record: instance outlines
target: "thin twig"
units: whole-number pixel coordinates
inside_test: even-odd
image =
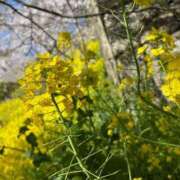
[[[104,15],[106,14],[110,14],[110,12],[108,11],[103,12],[99,13],[90,14],[78,15],[65,15],[60,13],[56,11],[51,10],[37,6],[31,4],[25,3],[26,2],[20,0],[16,0],[16,2],[17,2],[28,8],[34,9],[48,14],[56,16],[61,18],[70,19],[78,19],[87,18],[91,18]]]

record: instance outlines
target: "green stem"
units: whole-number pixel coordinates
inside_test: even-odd
[[[79,165],[82,170],[86,175],[88,179],[90,179],[90,175],[91,175],[97,179],[99,179],[97,180],[101,179],[100,177],[91,172],[85,168],[81,160],[78,156],[78,154],[74,145],[72,139],[70,135],[67,136],[68,140],[68,141],[71,147],[75,157]],[[52,101],[55,106],[58,113],[61,119],[64,121],[64,119],[57,103],[55,98],[54,94],[51,94]]]
[[[127,165],[128,170],[129,180],[132,180],[132,175],[129,161],[127,154],[127,150],[126,143],[125,141],[123,145],[124,146],[124,150],[125,158]]]
[[[131,32],[130,34],[129,26],[126,13],[125,8],[124,9],[123,14],[123,18],[126,31],[127,37],[128,38],[131,51],[133,59],[135,63],[136,67],[138,80],[137,85],[137,90],[139,94],[140,90],[141,76],[141,75],[139,66],[137,57],[136,56],[135,48],[134,47]]]
[[[102,179],[100,177],[91,172],[85,168],[81,160],[78,156],[78,154],[75,147],[73,142],[71,136],[68,136],[68,140],[73,152],[76,159],[80,167],[85,174],[86,174],[87,178],[90,178],[90,174],[91,175],[97,179],[100,180],[98,179]]]
[[[83,164],[78,156],[77,152],[71,138],[71,136],[68,136],[68,140],[73,152],[76,159],[79,165],[82,170],[86,175],[89,179],[90,178],[89,175],[89,174]]]
[[[64,116],[63,118],[62,113],[59,107],[57,102],[56,101],[55,96],[52,92],[51,97],[52,101],[55,106],[58,113],[62,121],[64,121]]]

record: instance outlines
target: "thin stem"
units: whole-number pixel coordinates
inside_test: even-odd
[[[180,148],[180,145],[178,144],[173,144],[165,142],[162,142],[154,140],[147,138],[145,138],[141,136],[135,136],[134,134],[134,137],[140,140],[155,144],[161,145],[164,146],[168,146]]]
[[[65,179],[66,180],[68,179],[68,176],[70,173],[71,166],[74,160],[75,156],[73,156],[70,162],[67,173]]]
[[[93,156],[103,151],[101,150],[98,151],[93,153],[81,159],[81,161],[84,161]],[[50,178],[59,174],[61,174],[59,173],[69,169],[69,165],[68,167],[66,167],[56,172],[49,176]],[[79,164],[77,163],[78,162],[74,163],[70,166],[71,168]],[[72,137],[72,136],[71,135],[71,137]]]
[[[63,120],[64,122],[64,116],[63,118],[62,113],[59,107],[57,102],[56,101],[55,96],[52,92],[51,97],[52,101],[55,106],[58,113],[62,121]]]
[[[132,180],[132,175],[129,161],[127,154],[127,150],[126,143],[125,141],[123,145],[124,147],[124,152],[125,158],[127,165],[128,170],[129,180]]]
[[[128,38],[131,51],[134,62],[135,62],[137,74],[138,81],[137,84],[137,89],[139,93],[140,91],[141,75],[139,66],[137,56],[136,58],[136,54],[132,39],[132,36],[129,29],[129,26],[126,13],[125,8],[124,9],[123,14],[123,18],[126,31],[127,37]]]
[[[100,177],[91,172],[85,168],[81,160],[78,156],[78,154],[75,147],[73,142],[71,136],[68,136],[68,140],[73,152],[76,159],[80,167],[85,174],[86,174],[87,178],[90,178],[89,174],[96,178],[96,179],[100,179]]]
[[[78,156],[78,154],[76,150],[75,146],[72,139],[70,135],[68,135],[67,138],[72,150],[75,157],[79,165],[82,170],[86,175],[89,180],[90,176],[91,175],[97,179],[100,179],[100,177],[91,172],[85,168],[81,160]],[[51,94],[52,102],[53,102],[60,117],[64,122],[64,117],[63,117],[58,105],[55,98],[54,94],[53,93]]]

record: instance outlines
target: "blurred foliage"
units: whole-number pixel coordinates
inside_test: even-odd
[[[18,84],[17,83],[9,82],[0,82],[0,101],[2,101],[8,98],[11,98],[12,97],[14,92],[15,92],[18,87]]]

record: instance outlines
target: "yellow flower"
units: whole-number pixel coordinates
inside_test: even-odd
[[[148,161],[148,162],[150,165],[148,169],[150,170],[148,171],[152,171],[153,169],[157,169],[158,168],[159,170],[160,166],[160,161],[157,157],[153,156],[149,158]]]
[[[111,129],[110,128],[107,132],[108,137],[109,136],[112,136],[113,134],[113,130]]]
[[[154,41],[159,37],[159,33],[158,29],[157,29],[153,27],[151,31],[145,36],[145,40],[148,41]]]
[[[81,56],[81,52],[79,50],[75,50],[73,53],[73,59],[72,63],[73,69],[75,75],[80,75],[80,74],[82,71],[85,65],[85,61],[83,60]]]
[[[140,55],[144,54],[145,53],[148,46],[146,45],[139,47],[137,51],[137,54]]]
[[[151,4],[155,1],[153,0],[134,0],[134,1],[137,5],[144,6],[148,6],[153,5]]]
[[[87,42],[86,47],[87,50],[92,52],[96,54],[100,51],[100,46],[99,41],[95,40],[89,40],[91,41]]]
[[[155,44],[157,47],[157,45],[159,46],[160,44],[160,47],[157,48],[158,52],[158,54],[163,51],[162,47],[163,47],[165,52],[166,52],[173,49],[175,46],[175,44],[173,36],[164,31],[160,29],[157,29],[153,27],[151,31],[145,36],[145,40]],[[162,48],[160,49],[158,51],[158,48]],[[155,53],[156,55],[156,50]]]
[[[37,53],[37,58],[41,60],[49,60],[51,58],[51,54],[48,52],[44,52],[46,53],[38,54]]]
[[[172,161],[172,157],[168,156],[166,158],[166,162],[168,162],[168,163]]]
[[[126,126],[128,129],[132,129],[134,126],[134,124],[132,120],[130,121],[126,124]]]
[[[147,54],[144,58],[145,63],[146,61],[147,69],[147,73],[148,77],[151,77],[153,75],[154,71],[153,66],[153,62],[152,58],[148,55]]]
[[[140,148],[140,152],[144,154],[149,153],[153,150],[152,149],[151,145],[147,144],[142,144]]]
[[[108,129],[113,129],[117,127],[118,125],[119,120],[118,119],[116,116],[113,116],[111,120],[111,122],[108,126]]]
[[[161,87],[161,89],[164,95],[170,100],[176,103],[180,103],[180,75],[179,71],[180,69],[178,65],[178,61],[176,68],[173,64],[173,67],[171,63],[175,63],[171,61],[168,66],[168,70],[169,70],[171,71],[167,71],[167,75],[166,75],[164,84]]]
[[[97,72],[103,72],[104,66],[104,64],[103,59],[97,59],[97,60],[91,63],[90,63],[88,67],[91,69],[92,69]]]
[[[175,42],[173,36],[168,34],[169,33],[164,32],[161,32],[162,39],[163,43],[165,43],[168,47],[173,48],[175,47]]]
[[[161,47],[152,49],[151,50],[152,55],[156,57],[161,55],[166,51]]]
[[[127,77],[123,79],[122,79],[119,85],[119,89],[120,91],[124,91],[127,87],[130,87],[133,83],[133,79],[131,77]]]
[[[170,112],[171,111],[171,107],[169,106],[163,106],[163,110],[167,112]]]
[[[136,178],[133,178],[133,180],[142,180],[142,178],[140,177]]]
[[[162,118],[160,119],[156,122],[156,125],[158,128],[163,134],[167,134],[169,131],[168,132],[169,126],[168,121],[165,121],[167,120]]]
[[[180,148],[176,147],[178,148],[174,148],[174,153],[178,156],[180,156]]]
[[[59,49],[70,48],[71,46],[71,34],[68,32],[60,32],[58,36],[57,43],[58,50]]]

